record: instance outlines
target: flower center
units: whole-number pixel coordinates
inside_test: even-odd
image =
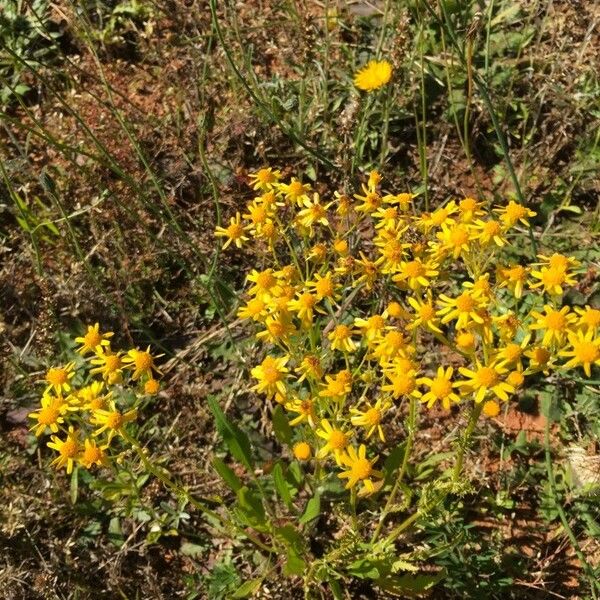
[[[496,384],[498,380],[498,375],[494,368],[488,367],[483,367],[478,370],[476,379],[479,386],[482,387],[491,387]]]
[[[552,330],[559,331],[564,329],[566,322],[566,318],[561,312],[557,311],[551,311],[546,317],[545,321],[547,328]]]
[[[150,369],[153,364],[151,355],[145,351],[140,351],[135,354],[135,366],[137,370],[145,371]]]
[[[451,393],[452,389],[452,384],[448,379],[444,378],[435,378],[432,382],[431,387],[431,391],[436,398],[441,399],[445,398]]]
[[[89,464],[96,463],[100,461],[102,457],[102,450],[96,446],[89,446],[85,448],[82,458],[83,462]]]
[[[347,436],[344,432],[335,429],[330,432],[328,439],[328,442],[331,448],[335,450],[339,450],[343,449],[347,446],[348,442]]]
[[[62,385],[67,382],[68,375],[66,370],[61,368],[52,368],[48,370],[46,378],[48,382],[54,385]]]
[[[243,233],[243,226],[238,223],[231,223],[227,228],[227,236],[232,239],[238,239],[242,237]]]
[[[102,343],[102,338],[100,334],[94,330],[90,330],[85,334],[84,339],[84,345],[90,348],[94,348]]]
[[[55,423],[60,414],[58,409],[53,406],[47,406],[49,407],[42,408],[39,413],[38,420],[39,424],[50,425]]]
[[[419,312],[420,318],[424,321],[428,321],[434,318],[435,314],[435,310],[432,306],[428,304],[425,304],[420,307]]]
[[[582,342],[574,346],[574,351],[575,355],[581,362],[586,363],[590,363],[594,362],[600,358],[600,351],[598,347],[594,344],[590,342]]]
[[[271,273],[267,271],[268,272],[263,272],[259,273],[256,279],[256,284],[257,282],[258,287],[264,290],[268,290],[274,286],[276,281],[274,277]]]
[[[123,425],[124,421],[123,415],[118,412],[111,412],[106,419],[106,424],[109,428],[114,429],[119,429]]]
[[[414,260],[416,261],[411,261],[406,264],[404,270],[407,276],[415,278],[425,275],[425,269],[421,262]]]
[[[352,474],[354,478],[361,480],[368,478],[372,471],[372,466],[369,460],[365,458],[359,458],[352,466]]]
[[[61,456],[65,458],[73,458],[77,456],[79,450],[79,446],[76,440],[69,437],[61,446],[60,451]]]
[[[468,312],[472,311],[475,306],[475,302],[471,296],[468,293],[464,292],[456,299],[456,306],[460,312]]]
[[[107,372],[113,372],[120,368],[121,364],[121,360],[118,355],[105,355],[105,364]]]
[[[365,419],[369,425],[373,426],[379,424],[381,420],[381,411],[376,408],[370,408],[364,415]]]
[[[316,284],[315,288],[318,294],[324,297],[329,297],[333,295],[333,284],[329,278],[324,278],[319,280]]]

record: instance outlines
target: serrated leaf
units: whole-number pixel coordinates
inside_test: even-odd
[[[199,558],[206,554],[206,548],[202,546],[189,542],[184,542],[180,547],[179,552],[184,555],[194,558]]]
[[[249,439],[246,434],[239,429],[236,425],[229,421],[221,409],[218,403],[214,397],[209,396],[207,400],[209,407],[215,418],[215,422],[217,430],[222,437],[233,457],[244,465],[249,471],[253,470],[254,466]]]

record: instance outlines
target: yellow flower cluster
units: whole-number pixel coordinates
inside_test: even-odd
[[[111,350],[110,339],[114,333],[101,333],[97,323],[87,327],[86,334],[75,339],[79,346],[76,352],[83,357],[90,355],[87,360],[72,361],[65,365],[48,369],[44,379],[46,386],[42,394],[39,408],[28,415],[35,422],[31,428],[38,437],[50,431],[53,435],[47,445],[58,453],[52,464],[59,468],[66,467],[67,473],[71,473],[75,464],[87,469],[97,466],[106,466],[110,458],[110,449],[113,438],[125,435],[125,426],[136,418],[138,404],[145,397],[157,394],[161,386],[155,375],[160,373],[154,362],[157,357],[152,355],[149,347],[145,350],[132,349],[125,353]],[[127,409],[122,409],[121,404],[128,404]]]
[[[513,201],[488,211],[483,202],[469,197],[448,202],[432,212],[419,212],[412,193],[384,193],[379,173],[373,172],[353,197],[337,192],[325,201],[309,184],[296,179],[283,183],[280,172],[266,167],[250,177],[257,196],[248,203],[245,214],[233,217],[230,226],[216,229],[216,235],[239,248],[252,237],[262,248],[263,264],[247,273],[247,296],[237,315],[257,324],[256,338],[267,347],[267,356],[251,370],[256,392],[283,405],[299,438],[292,451],[298,460],[334,461],[350,488],[361,483],[361,494],[371,494],[381,486],[380,473],[374,469],[377,456],[368,457],[386,440],[382,425],[404,400],[450,409],[453,404],[471,401],[490,417],[498,414],[500,401],[507,401],[531,374],[582,367],[588,377],[593,365],[600,365],[600,311],[594,308],[563,306],[563,292],[575,284],[579,261],[560,254],[540,255],[532,265],[511,262],[510,242],[536,213]]]

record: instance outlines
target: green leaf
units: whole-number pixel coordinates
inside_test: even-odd
[[[360,558],[349,565],[347,569],[350,574],[363,579],[369,578],[370,579],[379,579],[381,574],[379,567],[379,562],[368,558]]]
[[[290,445],[293,437],[293,432],[286,415],[281,406],[278,403],[272,414],[272,422],[275,434],[279,442],[283,444]]]
[[[179,551],[183,555],[195,558],[199,558],[206,554],[206,547],[201,546],[190,542],[185,542],[181,544]]]
[[[386,459],[383,466],[383,471],[385,475],[385,483],[387,484],[391,483],[393,476],[400,466],[404,457],[406,442],[402,442],[395,447],[390,453]]]
[[[280,462],[277,462],[274,467],[272,472],[272,476],[275,488],[278,494],[286,505],[289,510],[293,509],[292,497],[288,488],[284,475],[282,467]]]
[[[376,580],[376,585],[387,593],[407,598],[422,595],[439,582],[446,577],[447,572],[443,569],[435,575],[414,575],[408,574],[401,576],[396,576],[388,574]]]
[[[212,462],[213,466],[217,472],[226,484],[236,493],[243,485],[241,481],[235,474],[232,469],[225,464],[222,460],[217,457],[215,457]]]
[[[247,523],[251,526],[259,526],[265,523],[266,518],[265,511],[260,495],[255,491],[246,486],[244,486],[237,491],[238,507],[246,518]]]
[[[313,497],[309,499],[306,505],[305,509],[303,513],[299,519],[299,523],[304,525],[315,519],[319,517],[321,511],[320,502],[320,495],[317,491]]]
[[[243,584],[232,594],[231,598],[245,598],[254,595],[260,588],[263,582],[263,578],[257,578],[248,581]]]
[[[243,464],[249,471],[253,471],[254,465],[252,457],[250,442],[246,434],[240,430],[237,426],[230,422],[222,411],[218,403],[214,397],[210,396],[207,399],[209,407],[215,418],[217,430],[222,437],[233,457]]]
[[[306,563],[298,553],[292,548],[288,548],[287,557],[287,561],[284,567],[283,571],[285,575],[293,575],[302,576],[306,568]]]

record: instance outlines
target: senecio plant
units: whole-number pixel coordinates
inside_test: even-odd
[[[51,367],[46,373],[39,408],[28,415],[34,422],[32,429],[38,438],[48,432],[52,434],[47,446],[57,453],[52,463],[58,468],[65,468],[68,474],[72,473],[75,465],[85,469],[110,466],[132,443],[139,447],[126,432],[126,426],[136,419],[139,405],[146,399],[158,393],[160,384],[156,376],[159,372],[155,364],[155,357],[147,350],[131,349],[126,352],[112,350],[110,342],[113,332],[102,333],[98,323],[87,327],[86,334],[75,339],[79,359],[62,366]]]
[[[534,212],[513,200],[493,208],[471,197],[453,200],[431,212],[418,210],[419,199],[411,194],[386,192],[379,173],[373,171],[356,195],[336,192],[326,199],[301,180],[283,181],[279,171],[265,167],[250,177],[256,196],[223,227],[217,227],[215,234],[225,240],[224,247],[240,249],[252,239],[260,266],[248,272],[246,298],[237,315],[252,323],[263,356],[251,370],[256,397],[272,411],[275,434],[288,445],[293,462],[277,474],[280,479],[300,464],[304,482],[281,492],[293,513],[301,516],[288,522],[294,531],[306,531],[308,504],[301,514],[303,492],[322,503],[328,493],[330,525],[343,541],[326,540],[323,556],[317,560],[306,549],[298,572],[308,580],[329,582],[332,586],[347,574],[371,579],[389,593],[406,593],[409,562],[427,555],[423,550],[397,555],[399,537],[451,497],[469,490],[462,464],[479,419],[496,417],[533,375],[546,376],[580,367],[589,378],[592,366],[600,364],[600,310],[564,305],[565,292],[575,284],[580,262],[563,254],[539,255],[525,265],[515,261],[510,239],[524,240]],[[455,407],[464,415],[452,459],[436,479],[413,489],[404,483],[411,469],[420,413],[425,410],[450,411]],[[260,524],[275,540],[282,535]]]

